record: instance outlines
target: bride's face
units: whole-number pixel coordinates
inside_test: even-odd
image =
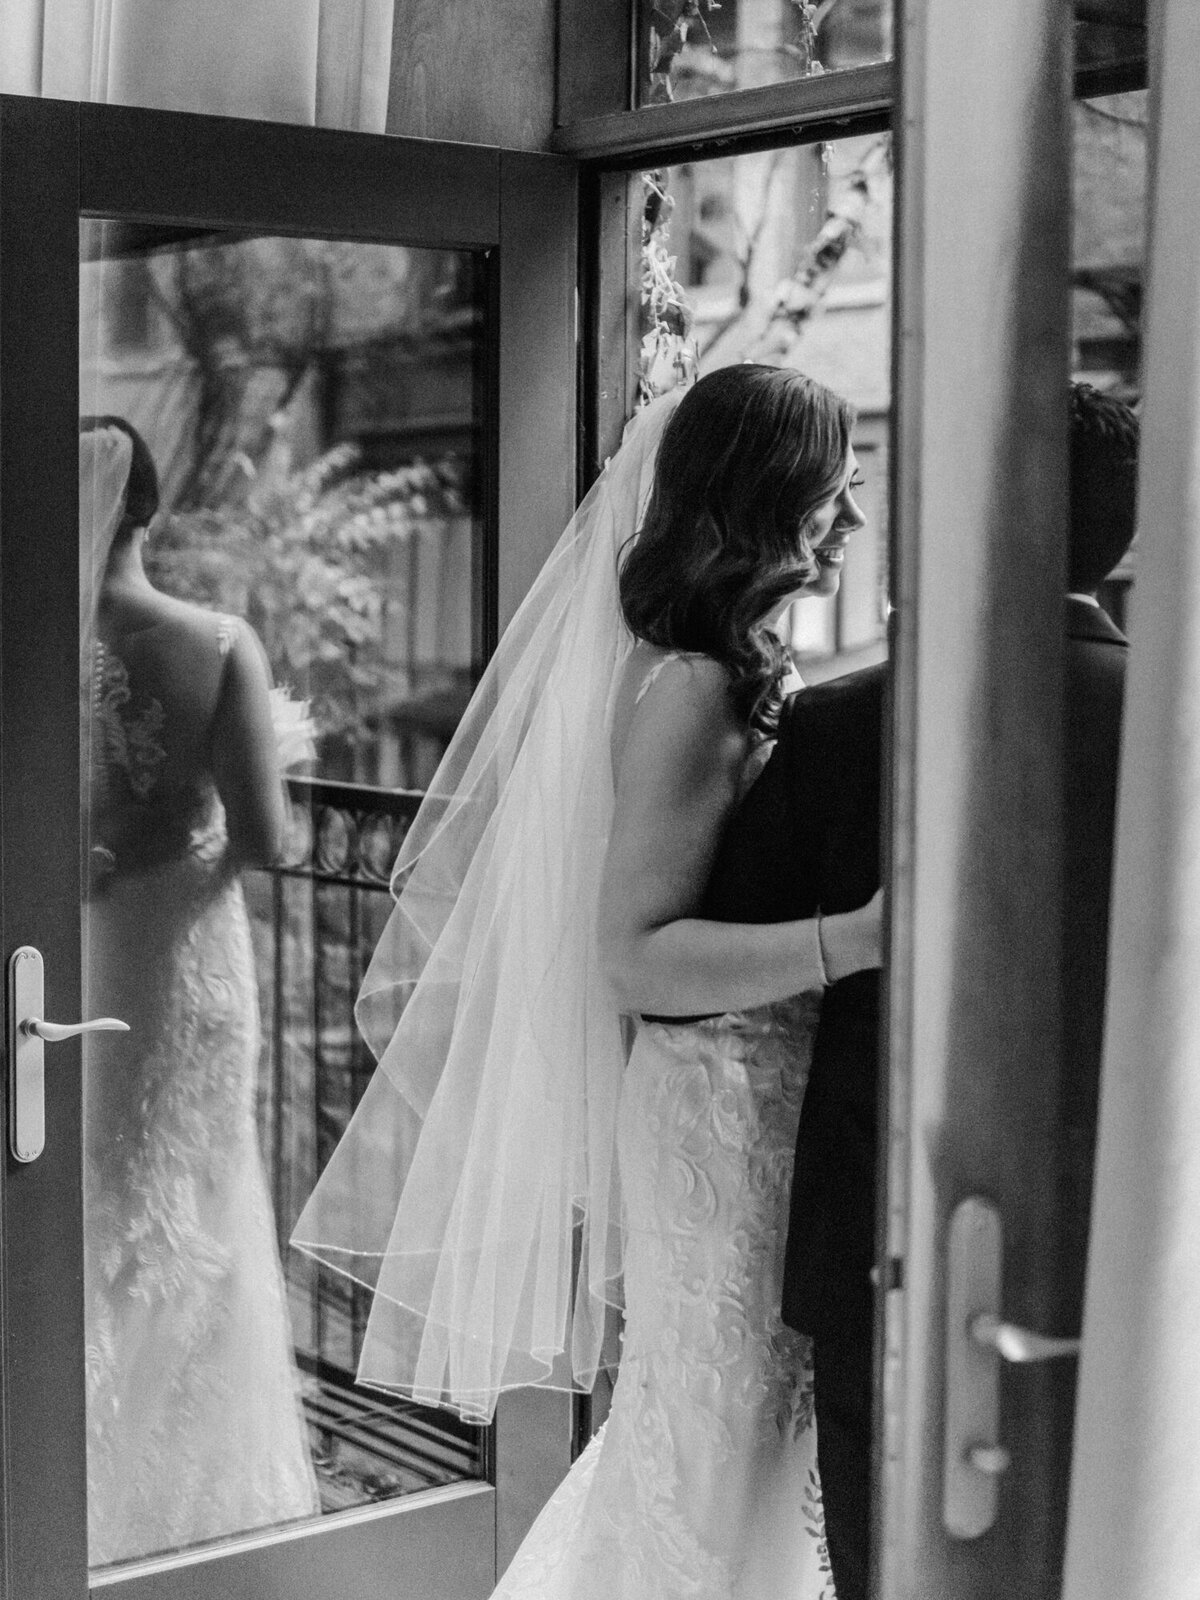
[[[863,484],[855,454],[851,447],[839,485],[835,492],[815,510],[809,522],[808,540],[818,563],[818,575],[800,592],[805,595],[832,597],[838,590],[846,546],[852,534],[866,524],[866,519],[854,496],[854,491]]]
[[[847,543],[854,531],[865,525],[866,519],[854,496],[854,492],[862,483],[855,454],[851,448],[837,488],[810,516],[807,527],[807,538],[817,562],[817,572],[811,580],[777,602],[765,620],[773,627],[796,599],[814,596],[831,597],[837,593]]]

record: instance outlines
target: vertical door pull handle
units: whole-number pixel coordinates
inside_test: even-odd
[[[962,1200],[951,1216],[948,1237],[943,1475],[943,1526],[952,1537],[965,1540],[979,1537],[993,1525],[998,1509],[1000,1480],[1009,1464],[1008,1452],[1000,1442],[1000,1363],[995,1350],[972,1337],[973,1327],[983,1314],[996,1312],[1001,1303],[1002,1224],[996,1205],[980,1196]]]
[[[1081,1339],[1047,1336],[1002,1320],[995,1313],[984,1312],[973,1316],[970,1326],[971,1336],[978,1344],[992,1348],[1006,1361],[1013,1363],[1028,1363],[1066,1356],[1077,1356],[1081,1349]]]
[[[993,1525],[998,1509],[1000,1479],[1011,1465],[1011,1454],[1000,1441],[1000,1376],[1003,1363],[1024,1364],[1080,1354],[1081,1339],[1046,1336],[1002,1319],[1003,1226],[997,1206],[985,1197],[973,1196],[961,1201],[950,1218],[947,1267],[946,1362],[943,1468],[943,1523],[948,1533],[959,1539],[976,1539]]]

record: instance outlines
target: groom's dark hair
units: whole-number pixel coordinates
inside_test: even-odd
[[[113,427],[126,434],[132,442],[132,452],[127,486],[123,525],[130,527],[145,527],[158,511],[160,503],[160,489],[157,471],[149,448],[139,431],[124,418],[113,414],[83,416],[80,421],[80,433]]]
[[[1071,386],[1069,455],[1070,465],[1069,507],[1070,511],[1069,568],[1068,589],[1077,593],[1091,593],[1103,582],[1128,549],[1136,529],[1137,469],[1139,422],[1131,407],[1081,382]]]

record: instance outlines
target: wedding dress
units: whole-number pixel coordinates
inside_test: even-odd
[[[272,1212],[257,1142],[254,1100],[260,1040],[255,965],[243,892],[228,862],[224,811],[210,775],[166,794],[159,778],[170,730],[158,699],[133,694],[120,658],[97,639],[91,649],[91,889],[86,908],[88,1005],[129,1023],[130,1033],[92,1036],[85,1057],[85,1251],[89,1547],[92,1566],[105,1565],[314,1514],[320,1509],[301,1410]],[[214,650],[228,649],[231,619],[214,619]]]
[[[800,1107],[820,998],[804,994],[789,1002],[689,1025],[641,1023],[624,1080],[618,1123],[619,1165],[628,1218],[625,1263],[626,1320],[620,1367],[609,1417],[542,1512],[494,1594],[501,1600],[834,1600],[820,1505],[809,1342],[783,1325],[779,1310],[792,1161]]]
[[[785,1326],[779,1310],[796,1131],[821,1004],[819,991],[757,1009],[686,1023],[641,1019],[623,1079],[617,1117],[617,1154],[623,1205],[625,1318],[619,1371],[609,1416],[543,1510],[493,1595],[498,1600],[835,1600],[821,1509],[809,1341]],[[662,660],[640,687],[639,700],[666,663]]]

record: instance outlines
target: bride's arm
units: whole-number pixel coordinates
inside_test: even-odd
[[[225,808],[231,860],[238,864],[267,865],[277,859],[283,844],[285,818],[284,793],[277,753],[277,739],[271,717],[270,671],[262,645],[247,623],[238,623],[224,664],[221,686],[210,736],[211,757],[218,790]]]
[[[614,820],[602,880],[599,920],[600,958],[624,1010],[669,1015],[711,1013],[763,1005],[880,963],[879,897],[866,908],[821,918],[819,943],[816,919],[772,924],[734,924],[696,918],[723,827],[736,801],[748,741],[729,704],[724,671],[711,660],[692,658],[673,661],[636,709],[619,763]]]

